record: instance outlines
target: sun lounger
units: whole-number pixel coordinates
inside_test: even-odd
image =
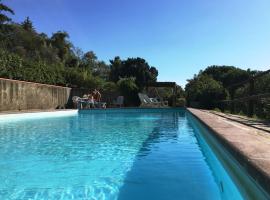
[[[161,103],[156,101],[156,100],[150,98],[145,94],[139,93],[138,95],[141,102],[141,107],[160,107],[161,105]]]
[[[150,98],[150,99],[152,102],[161,104],[161,106],[166,107],[168,106],[168,101],[158,100],[160,99],[154,98]]]

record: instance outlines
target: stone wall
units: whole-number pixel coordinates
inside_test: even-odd
[[[19,81],[7,79],[0,78],[0,111],[22,110],[41,109],[53,109],[61,107],[65,107],[70,99],[71,88],[66,87],[62,87],[51,85],[42,84],[29,82]]]

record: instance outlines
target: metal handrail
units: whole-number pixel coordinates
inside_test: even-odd
[[[231,111],[233,114],[234,110],[234,103],[237,102],[244,102],[248,101],[248,116],[253,116],[254,110],[254,100],[266,98],[270,97],[270,93],[266,93],[254,94],[254,87],[256,79],[270,73],[270,69],[263,72],[258,73],[246,80],[238,83],[233,84],[227,87],[227,88],[231,88],[244,85],[244,84],[249,83],[249,95],[245,97],[237,98],[235,99],[233,94],[231,94],[231,98],[233,99],[227,100],[223,100],[219,102],[226,103],[231,103]],[[234,91],[235,90],[231,91],[234,92]]]

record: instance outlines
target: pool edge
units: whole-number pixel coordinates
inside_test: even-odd
[[[213,136],[222,144],[247,172],[269,195],[270,193],[270,157],[268,159],[262,160],[259,158],[251,157],[247,150],[254,149],[254,146],[248,146],[253,144],[252,142],[247,144],[246,140],[250,132],[247,130],[241,130],[243,136],[245,133],[247,137],[241,140],[237,137],[237,141],[233,139],[231,129],[229,133],[227,130],[229,127],[220,126],[222,120],[223,120],[226,125],[226,120],[219,118],[211,113],[207,113],[202,110],[190,108],[187,108],[187,111],[190,113],[204,125],[208,129],[209,129]],[[257,140],[256,148],[255,147],[256,152],[261,152],[264,150],[261,148],[265,147],[266,144],[260,145]],[[235,131],[238,127],[234,127],[231,123],[230,129],[234,128]],[[249,147],[251,149],[244,149]],[[270,151],[268,151],[269,155],[270,156]],[[260,159],[260,162],[257,160]]]
[[[0,113],[0,122],[7,122],[15,120],[38,118],[55,117],[68,116],[72,116],[78,114],[78,110],[72,109],[68,109],[66,110],[35,110],[29,111],[23,112],[25,111],[19,112],[14,112],[4,113]]]

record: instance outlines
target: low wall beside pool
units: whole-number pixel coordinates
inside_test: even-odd
[[[64,108],[69,101],[70,97],[71,88],[44,84],[7,79],[0,78],[0,111],[28,110],[37,109],[49,109]]]

